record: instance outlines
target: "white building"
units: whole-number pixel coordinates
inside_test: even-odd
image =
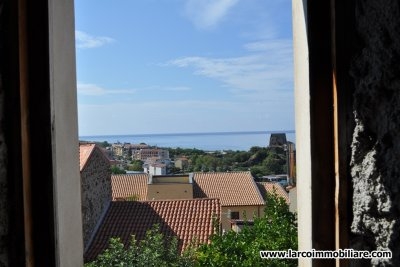
[[[166,175],[167,173],[167,165],[162,163],[152,163],[148,164],[143,164],[144,172],[149,174],[152,175]]]

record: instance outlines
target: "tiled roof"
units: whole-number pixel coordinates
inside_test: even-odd
[[[264,198],[264,200],[267,192],[271,194],[274,192],[274,188],[276,193],[276,194],[281,197],[289,204],[289,196],[288,194],[282,186],[281,184],[273,182],[257,182],[257,185],[260,191],[260,192]]]
[[[94,150],[96,145],[94,144],[87,143],[85,144],[80,144],[79,148],[80,154],[80,171],[82,171],[87,163],[89,158],[91,154]]]
[[[147,192],[148,174],[142,173],[144,174],[126,174],[112,175],[111,178],[112,192],[112,196],[113,200],[119,200],[124,199],[135,196],[137,197],[137,200],[146,200]]]
[[[258,189],[250,172],[210,172],[206,173],[195,173],[194,176],[195,185],[194,183],[193,193],[195,198],[220,198],[222,206],[241,206],[264,205],[264,201]]]
[[[166,236],[176,236],[178,240],[179,248],[182,251],[194,240],[200,243],[207,243],[210,236],[213,232],[213,222],[215,217],[220,218],[220,203],[218,199],[196,199],[194,200],[147,201],[145,202],[127,201],[123,202],[112,202],[94,238],[85,254],[85,262],[93,261],[107,246],[111,237],[120,237],[123,243],[126,244],[131,240],[131,235],[135,235],[136,240],[141,240],[145,237],[145,232],[151,228],[154,224],[159,224],[161,232]]]

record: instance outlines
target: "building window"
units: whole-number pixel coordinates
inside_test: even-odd
[[[239,212],[238,212],[234,211],[236,212],[231,212],[230,217],[231,215],[231,219],[239,219]]]

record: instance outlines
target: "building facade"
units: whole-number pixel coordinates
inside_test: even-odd
[[[101,149],[96,144],[82,144],[80,147],[80,164],[81,186],[82,210],[83,239],[84,243],[84,248],[86,249],[98,223],[105,212],[112,198],[111,183],[111,173],[109,161]]]

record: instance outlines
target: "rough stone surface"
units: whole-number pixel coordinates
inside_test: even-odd
[[[352,75],[355,82],[354,105],[354,117],[356,125],[353,135],[352,147],[351,170],[354,191],[353,196],[353,219],[351,230],[354,235],[351,246],[356,249],[375,250],[383,250],[390,249],[393,253],[393,260],[375,259],[371,260],[371,266],[400,266],[400,122],[400,2],[393,0],[382,1],[374,0],[365,1],[357,1],[356,12],[358,31],[363,43],[359,55],[353,60]]]
[[[85,248],[86,248],[93,232],[106,207],[107,207],[112,199],[111,182],[111,174],[109,161],[100,149],[96,147],[89,159],[87,164],[81,172],[82,205],[83,235]]]

